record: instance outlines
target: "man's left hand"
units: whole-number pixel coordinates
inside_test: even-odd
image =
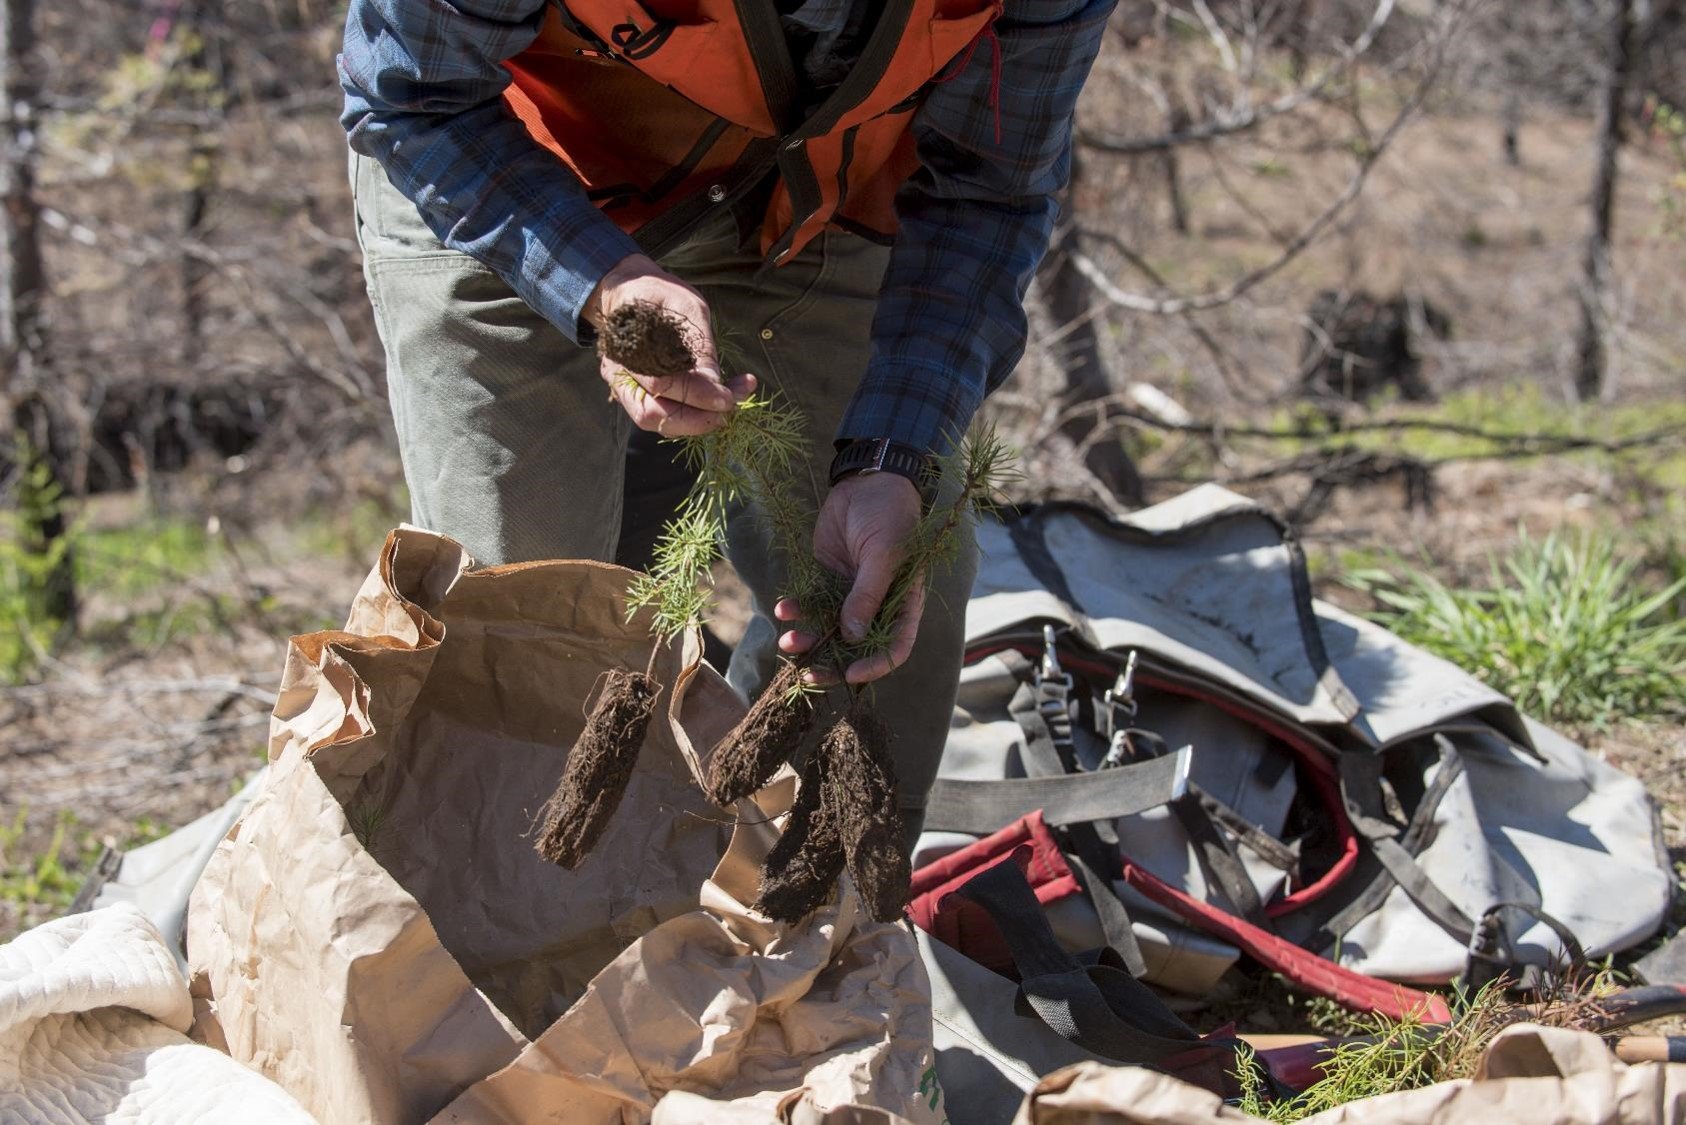
[[[903,559],[904,547],[921,516],[921,500],[916,486],[904,476],[880,472],[847,476],[832,488],[819,512],[813,539],[814,556],[823,565],[853,581],[841,609],[840,630],[845,641],[859,641],[875,619]],[[900,611],[889,651],[853,662],[843,674],[849,684],[863,684],[877,680],[905,662],[910,656],[924,604],[925,594],[922,578],[909,594]],[[780,637],[779,648],[788,655],[801,655],[814,647],[817,637],[793,629]],[[792,599],[782,599],[774,609],[780,622],[799,621],[802,612]],[[821,678],[815,670],[807,678]]]

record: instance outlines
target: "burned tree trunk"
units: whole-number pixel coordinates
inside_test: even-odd
[[[1073,152],[1070,182],[1062,199],[1063,222],[1055,234],[1039,274],[1044,306],[1062,336],[1056,349],[1065,379],[1063,402],[1068,410],[1090,402],[1097,403],[1093,413],[1076,412],[1061,428],[1060,434],[1080,449],[1087,445],[1083,459],[1087,469],[1126,505],[1139,506],[1145,501],[1143,482],[1128,453],[1115,438],[1095,432],[1105,421],[1101,402],[1113,392],[1102,357],[1091,307],[1091,285],[1070,259],[1077,250],[1080,237],[1075,218],[1081,168],[1077,152]]]
[[[202,352],[210,269],[202,251],[208,232],[212,201],[219,186],[223,154],[222,131],[207,124],[194,130],[189,155],[189,181],[183,198],[180,273],[183,321],[181,355],[184,365],[191,368]],[[217,41],[208,16],[214,14],[209,4],[198,3],[187,6],[181,15],[189,40],[182,62],[189,71],[203,74],[206,83],[202,88],[192,87],[194,108],[210,112],[226,112],[234,98],[230,55],[223,42]]]
[[[0,100],[0,144],[5,148],[0,164],[0,267],[0,352],[5,359],[9,393],[32,389],[39,377],[36,368],[41,352],[41,306],[45,283],[39,236],[39,209],[35,199],[36,133],[33,119],[35,91],[31,62],[34,49],[34,0],[0,0]]]
[[[45,458],[49,442],[48,410],[41,396],[46,388],[43,306],[47,287],[40,240],[40,210],[34,193],[37,157],[34,0],[0,0],[0,374],[12,439],[19,445],[20,462],[13,486],[20,500],[22,546],[43,561],[36,589],[40,614],[73,629],[77,608],[73,558],[64,543],[66,527],[62,503],[63,489]]]
[[[1581,321],[1577,345],[1575,392],[1580,401],[1596,400],[1604,390],[1607,371],[1607,346],[1604,307],[1610,272],[1610,242],[1618,158],[1624,132],[1624,109],[1634,56],[1633,0],[1613,0],[1605,70],[1600,89],[1596,164],[1590,200],[1591,224],[1583,257],[1580,290]]]
[[[1180,145],[1169,145],[1163,152],[1163,168],[1173,231],[1180,235],[1188,235],[1190,228],[1187,204],[1182,188],[1178,153]],[[1190,126],[1191,119],[1178,94],[1170,90],[1170,110],[1167,116],[1167,134],[1176,137]]]

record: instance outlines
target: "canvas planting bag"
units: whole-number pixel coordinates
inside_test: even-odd
[[[758,868],[793,792],[788,776],[730,813],[707,802],[696,783],[700,755],[743,714],[741,704],[714,672],[698,662],[695,637],[661,651],[654,671],[666,688],[623,804],[591,857],[570,873],[539,860],[529,837],[533,816],[554,787],[599,673],[610,667],[644,668],[651,643],[642,621],[626,622],[622,593],[630,571],[581,561],[475,569],[455,542],[409,529],[390,536],[343,629],[294,639],[272,724],[269,774],[244,816],[215,852],[191,901],[188,942],[198,1014],[196,1033],[278,1083],[324,1122],[522,1122],[907,1121],[935,1124],[943,1115],[932,1069],[929,985],[914,938],[905,927],[872,923],[845,879],[836,901],[794,927],[751,914]]]
[[[1642,941],[1661,921],[1672,882],[1643,786],[1518,712],[1507,699],[1454,666],[1406,644],[1377,626],[1312,599],[1302,554],[1282,523],[1247,499],[1209,485],[1119,521],[1075,505],[1051,505],[979,529],[982,564],[967,612],[967,659],[953,725],[917,855],[915,916],[934,931],[977,932],[943,916],[940,889],[1016,844],[1058,839],[1040,851],[1038,895],[1067,947],[1130,946],[1147,981],[1192,994],[1205,994],[1242,951],[1304,985],[1362,1008],[1408,1008],[1414,996],[1333,971],[1326,959],[1372,978],[1442,985],[1475,964],[1484,971],[1539,969],[1578,947],[1592,957]],[[981,940],[967,951],[996,968],[1002,954]]]

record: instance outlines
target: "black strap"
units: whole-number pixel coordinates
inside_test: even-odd
[[[1223,801],[1191,782],[1190,795],[1198,799],[1201,808],[1210,819],[1226,832],[1235,837],[1236,843],[1247,848],[1268,864],[1297,879],[1300,865],[1300,857],[1296,850],[1263,830]]]
[[[611,30],[611,40],[626,58],[632,60],[641,60],[653,54],[663,46],[677,26],[676,20],[656,19],[649,28],[641,29],[636,24],[631,22],[615,25]]]
[[[1361,870],[1354,873],[1355,883],[1369,876],[1362,892],[1319,922],[1316,907],[1305,913],[1302,922],[1310,927],[1301,934],[1284,932],[1284,936],[1332,958],[1342,937],[1361,921],[1381,908],[1395,883],[1387,868],[1372,855],[1361,858]],[[1418,854],[1432,841],[1437,812],[1446,795],[1464,771],[1462,758],[1448,740],[1437,739],[1441,765],[1425,789],[1405,831],[1400,837],[1401,845],[1413,855]],[[1327,905],[1333,909],[1341,900],[1332,898]]]
[[[1115,836],[1108,856],[1107,848],[1093,824],[1078,824],[1066,830],[1066,847],[1062,854],[1096,911],[1106,947],[1116,952],[1129,974],[1136,979],[1145,975],[1147,967],[1125,905],[1114,889],[1107,873],[1116,868],[1119,862]]]
[[[1466,989],[1475,991],[1501,978],[1508,978],[1514,987],[1539,990],[1546,982],[1543,977],[1564,974],[1553,972],[1559,967],[1536,962],[1524,962],[1518,953],[1510,930],[1505,924],[1505,914],[1513,912],[1520,913],[1552,930],[1562,945],[1569,964],[1562,969],[1568,974],[1578,973],[1588,963],[1584,947],[1566,925],[1534,904],[1525,902],[1500,902],[1488,908],[1474,927],[1474,934],[1469,945],[1469,957],[1461,982]]]
[[[1042,521],[1039,509],[1035,512],[1006,520],[1005,526],[1016,551],[1033,577],[1051,594],[1065,604],[1073,620],[1080,615],[1080,607],[1064,572],[1047,545],[1041,525]]]
[[[1174,1014],[1149,989],[1127,973],[1101,963],[1086,967],[1059,945],[1024,875],[1010,858],[982,871],[955,892],[984,909],[997,924],[1013,957],[1024,1003],[1056,1033],[1094,1054],[1120,1062],[1150,1064],[1201,1045],[1200,1037]]]
[[[1008,712],[1018,724],[1024,737],[1021,759],[1026,775],[1030,777],[1059,776],[1077,771],[1069,713],[1058,685],[1039,686],[1030,682],[1021,682],[1009,703]]]
[[[1198,795],[1199,790],[1191,783],[1189,792],[1171,803],[1170,807],[1195,847],[1196,857],[1207,878],[1221,890],[1234,912],[1260,928],[1269,929],[1270,925],[1259,895],[1234,846],[1203,808]]]
[[[1378,753],[1349,752],[1339,758],[1340,785],[1343,799],[1353,826],[1365,840],[1375,857],[1418,908],[1447,933],[1467,947],[1475,936],[1475,922],[1440,890],[1401,842],[1402,829],[1386,819],[1382,806],[1382,759]],[[1447,742],[1442,750],[1443,758],[1450,746]]]

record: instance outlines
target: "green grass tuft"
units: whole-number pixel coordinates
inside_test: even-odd
[[[1540,1010],[1525,1015],[1507,999],[1501,981],[1472,992],[1456,991],[1450,999],[1454,1019],[1446,1026],[1429,1025],[1413,1014],[1397,1020],[1379,1015],[1352,1015],[1343,1034],[1351,1037],[1332,1046],[1321,1066],[1323,1078],[1294,1097],[1273,1099],[1250,1049],[1239,1052],[1236,1076],[1241,1088],[1238,1109],[1270,1122],[1293,1122],[1351,1102],[1473,1076],[1487,1047],[1499,1032],[1523,1019],[1549,1026],[1588,1027],[1597,1012],[1598,999],[1614,988],[1614,976],[1603,970],[1575,983],[1562,982]]]
[[[1619,555],[1613,537],[1589,535],[1566,537],[1555,534],[1536,542],[1524,539],[1505,560],[1493,559],[1489,589],[1456,589],[1421,571],[1356,570],[1345,577],[1346,584],[1371,596],[1380,606],[1370,617],[1408,641],[1464,667],[1511,698],[1523,710],[1545,720],[1603,725],[1616,718],[1667,717],[1686,713],[1686,621],[1679,616],[1677,601],[1686,590],[1686,576],[1658,590],[1641,582],[1640,559]]]
[[[118,837],[104,837],[80,827],[76,815],[65,809],[54,817],[51,835],[44,848],[37,851],[29,848],[30,810],[21,808],[9,822],[0,822],[0,901],[13,909],[0,912],[0,942],[10,938],[8,919],[16,919],[27,926],[64,914],[107,846],[129,850],[165,836],[170,828],[147,816],[138,820]]]

